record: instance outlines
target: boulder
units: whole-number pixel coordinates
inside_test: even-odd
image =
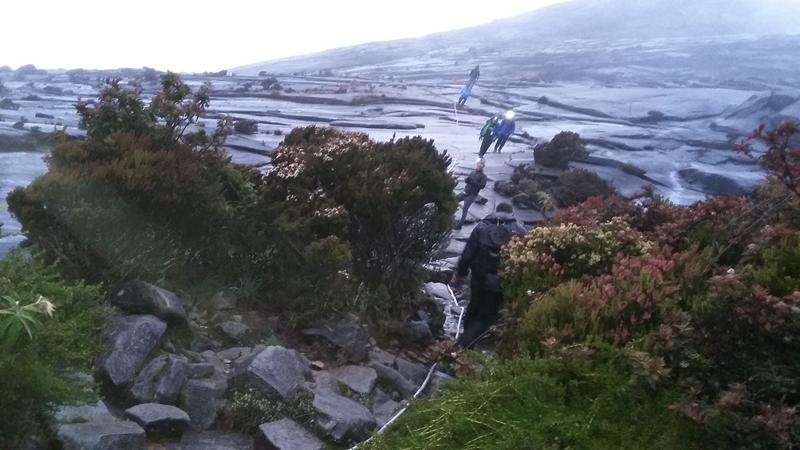
[[[220,311],[226,310],[235,309],[237,305],[237,297],[235,293],[226,289],[215,294],[209,301],[208,305],[215,310]]]
[[[310,372],[310,362],[302,355],[295,351],[278,346],[271,346],[248,357],[237,370],[235,377],[235,383],[247,385],[259,391],[268,398],[279,399],[287,399],[296,387],[302,386]]]
[[[155,403],[145,403],[130,408],[125,411],[128,418],[135,422],[143,428],[149,436],[176,437],[180,437],[189,425],[190,419],[188,414],[182,410],[173,406]]]
[[[301,426],[290,419],[283,419],[277,421],[266,423],[260,425],[257,437],[258,450],[322,450],[326,445]]]
[[[187,316],[181,301],[174,293],[141,280],[133,280],[124,283],[115,290],[111,296],[111,303],[129,314],[150,314],[168,322],[183,323],[187,322]]]
[[[366,360],[369,341],[370,337],[365,327],[354,321],[348,320],[341,320],[339,321],[325,321],[318,323],[315,327],[304,330],[303,333],[310,336],[317,336],[325,339],[342,350],[350,362],[360,362]]]
[[[135,316],[116,317],[109,320],[106,325],[103,338],[104,350],[98,358],[98,371],[115,386],[124,386],[131,382],[150,354],[157,346],[166,329],[166,324],[154,316],[148,315],[133,315]]]
[[[250,330],[248,326],[240,322],[234,321],[226,321],[217,325],[218,330],[224,334],[228,338],[233,341],[237,341],[245,337]]]
[[[165,450],[254,450],[254,441],[250,436],[234,433],[228,433],[216,431],[190,430],[183,434],[179,443],[169,443],[165,444]]]
[[[90,422],[61,425],[57,431],[58,438],[62,445],[64,450],[145,450],[145,431],[133,421],[118,421]]]
[[[366,365],[374,369],[375,369],[379,378],[386,381],[395,387],[403,396],[410,396],[414,394],[418,388],[417,386],[407,379],[394,369],[385,365],[371,361]]]
[[[186,381],[189,364],[187,359],[181,356],[172,355],[162,355],[150,361],[135,379],[130,391],[132,398],[139,402],[150,402],[171,403],[175,402],[181,389]]]
[[[372,391],[377,380],[377,375],[376,370],[367,366],[345,366],[333,369],[330,372],[336,379],[356,393],[364,395],[369,395]]]
[[[411,381],[417,385],[421,385],[424,381],[427,375],[428,369],[427,367],[419,363],[412,362],[399,356],[396,361],[398,372],[405,378]]]
[[[376,420],[368,409],[355,401],[332,392],[322,391],[316,391],[312,405],[317,414],[317,423],[322,431],[332,440],[339,443],[362,440],[366,438],[376,425]]]
[[[181,393],[181,408],[189,414],[191,426],[201,429],[207,429],[213,425],[216,420],[220,408],[221,408],[224,396],[228,386],[227,380],[222,377],[217,378],[203,379],[194,379],[188,380]]]

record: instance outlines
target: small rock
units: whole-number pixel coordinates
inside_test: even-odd
[[[315,370],[324,370],[326,366],[324,362],[320,361],[312,361],[311,364],[311,368]]]
[[[235,309],[237,305],[237,298],[235,293],[228,290],[224,290],[217,293],[209,300],[209,306],[214,309],[219,311],[226,310]]]
[[[64,450],[145,450],[145,432],[139,425],[129,421],[112,421],[110,422],[91,422],[62,425],[57,429],[57,436],[62,445]]]
[[[367,364],[367,366],[375,369],[379,378],[388,382],[398,389],[398,390],[402,395],[407,397],[413,395],[416,391],[419,388],[394,369],[378,363],[371,362]]]
[[[278,346],[270,346],[261,351],[250,356],[242,364],[235,376],[236,382],[253,387],[269,398],[278,399],[286,399],[296,387],[302,386],[305,381],[306,376],[310,374],[310,362],[302,355],[295,351]]]
[[[166,329],[166,324],[154,316],[146,315],[129,316],[112,318],[107,322],[103,338],[104,350],[98,359],[99,372],[116,386],[124,386],[131,382],[150,354],[157,346]]]
[[[181,436],[188,426],[190,419],[188,414],[182,410],[173,406],[155,403],[147,403],[134,406],[125,411],[127,416],[132,420],[145,429],[148,436],[175,437]]]
[[[346,320],[339,321],[325,321],[312,328],[307,329],[302,332],[307,335],[322,337],[342,350],[351,362],[360,362],[366,359],[369,340],[369,335],[366,328],[354,321]]]
[[[373,399],[373,411],[378,427],[383,427],[400,408],[402,406],[400,402],[395,401],[380,389],[376,389]]]
[[[389,367],[393,367],[395,362],[395,356],[383,350],[376,348],[369,351],[369,360],[382,364]]]
[[[340,382],[358,394],[367,395],[371,393],[377,380],[377,374],[374,368],[360,366],[344,366],[330,370],[331,374]]]
[[[216,419],[228,386],[227,379],[221,378],[201,379],[196,379],[188,380],[181,394],[181,405],[183,410],[187,412],[190,418],[190,422],[192,426],[200,429],[207,429],[212,426]]]
[[[217,358],[223,361],[228,360],[234,362],[240,362],[252,354],[253,350],[249,347],[233,347],[226,349],[222,350],[216,353]]]
[[[314,398],[313,407],[317,413],[317,423],[330,439],[338,443],[365,439],[371,430],[375,429],[376,421],[371,412],[364,406],[350,399],[331,392],[317,391]]]
[[[282,420],[266,423],[259,426],[258,440],[261,448],[268,450],[323,450],[324,444],[300,425],[290,419],[282,419]]]
[[[244,324],[240,322],[234,321],[226,321],[217,325],[217,328],[223,333],[231,340],[237,341],[245,336],[249,332],[249,328]]]
[[[150,314],[169,322],[186,323],[187,316],[182,303],[175,293],[140,280],[133,280],[125,283],[115,290],[111,297],[111,304],[130,314]]]

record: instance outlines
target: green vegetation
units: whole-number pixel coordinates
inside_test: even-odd
[[[0,367],[0,396],[7,407],[0,408],[0,448],[19,448],[24,439],[49,431],[49,412],[56,402],[86,397],[85,387],[69,380],[69,372],[80,371],[88,372],[100,348],[100,333],[105,312],[103,305],[103,293],[100,287],[63,281],[52,267],[45,266],[36,259],[26,258],[19,254],[13,254],[0,261]]]
[[[118,80],[110,80],[96,102],[76,105],[88,137],[82,141],[69,141],[60,135],[48,160],[48,173],[8,195],[9,206],[31,241],[69,277],[112,284],[129,278],[142,278],[195,298],[207,298],[221,288],[237,288],[243,298],[260,308],[284,315],[292,323],[303,323],[333,314],[355,312],[377,323],[387,312],[406,312],[418,295],[418,267],[446,234],[455,205],[452,192],[455,183],[447,171],[450,160],[425,139],[415,138],[380,143],[370,140],[366,135],[312,127],[293,130],[276,152],[273,171],[265,175],[252,168],[231,163],[222,146],[231,129],[230,119],[222,119],[214,131],[188,132],[208,107],[208,85],[193,92],[177,75],[169,73],[162,77],[161,90],[147,106],[137,91],[123,88]]]
[[[259,425],[284,418],[288,418],[307,426],[313,426],[316,414],[312,405],[314,395],[310,391],[298,390],[287,400],[274,400],[266,398],[256,390],[249,388],[241,388],[234,391],[229,402],[225,405],[218,423],[221,428],[242,433],[255,433]]]
[[[800,365],[796,357],[800,347],[800,224],[796,219],[800,201],[798,161],[789,144],[798,127],[783,125],[773,132],[756,131],[770,148],[760,159],[771,178],[749,197],[716,197],[688,207],[675,206],[647,188],[637,199],[591,197],[580,205],[560,211],[549,223],[513,240],[504,250],[503,273],[508,315],[500,346],[501,359],[448,389],[437,399],[419,402],[372,448],[531,448],[564,449],[672,448],[791,449],[800,446]]]
[[[379,437],[365,448],[376,450],[427,449],[610,449],[705,449],[694,438],[699,428],[688,420],[672,415],[667,408],[677,395],[669,389],[653,389],[647,379],[639,374],[640,368],[621,350],[606,346],[598,349],[586,347],[575,348],[547,358],[530,359],[522,358],[500,365],[490,365],[479,375],[446,387],[436,401],[417,401],[388,433]]]

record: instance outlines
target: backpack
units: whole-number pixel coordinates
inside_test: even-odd
[[[487,225],[482,237],[478,254],[478,264],[482,272],[486,274],[496,274],[499,270],[501,263],[501,248],[511,240],[512,234],[508,228],[502,224],[495,223]]]

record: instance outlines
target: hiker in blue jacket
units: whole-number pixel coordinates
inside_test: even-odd
[[[495,123],[492,133],[496,140],[494,150],[496,152],[500,152],[508,139],[515,131],[515,124],[514,120],[515,115],[514,111],[508,110],[500,120]]]
[[[477,66],[470,72],[468,82],[460,89],[460,96],[458,102],[458,106],[463,106],[471,94],[471,92],[478,79],[480,75],[479,65],[475,65]]]

